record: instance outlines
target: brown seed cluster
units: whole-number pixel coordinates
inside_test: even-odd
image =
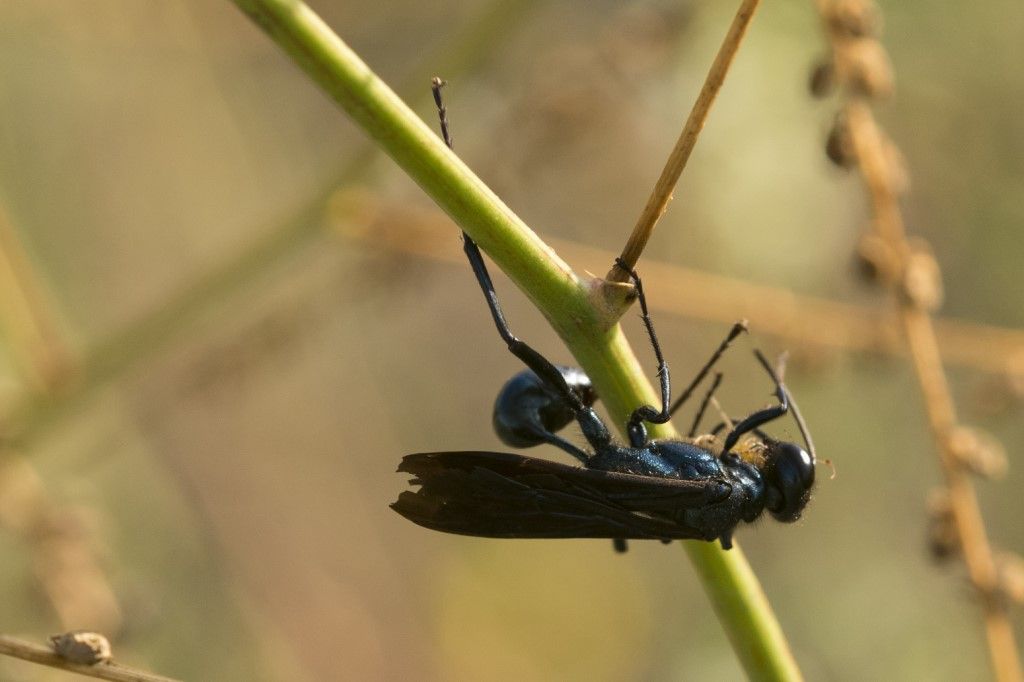
[[[832,0],[823,3],[824,21],[831,40],[832,55],[819,61],[813,68],[809,84],[812,95],[820,98],[828,96],[837,88],[845,92],[873,99],[885,99],[894,93],[894,76],[887,52],[878,40],[881,32],[881,16],[876,6],[869,0]]]
[[[880,15],[872,0],[817,0],[832,52],[813,67],[809,90],[815,98],[837,94],[840,104],[825,145],[825,154],[836,167],[858,172],[865,184],[872,216],[858,245],[855,262],[862,279],[892,292],[925,400],[928,419],[937,442],[946,485],[928,500],[928,544],[935,559],[961,558],[983,606],[994,666],[1000,679],[1019,679],[1021,671],[1005,605],[1024,601],[1024,558],[991,551],[971,480],[975,476],[990,478],[1002,475],[1007,467],[1006,455],[996,438],[959,422],[940,357],[931,316],[943,305],[943,289],[940,267],[930,246],[922,239],[907,236],[900,202],[910,186],[905,160],[897,147],[877,124],[871,106],[894,93],[894,79],[888,55],[878,39],[881,31]]]

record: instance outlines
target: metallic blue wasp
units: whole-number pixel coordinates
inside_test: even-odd
[[[697,414],[688,440],[650,440],[645,423],[666,423],[701,382],[733,339],[746,328],[737,324],[681,396],[672,405],[670,374],[652,325],[640,276],[624,262],[616,262],[632,279],[648,335],[657,358],[661,389],[661,407],[643,405],[634,410],[627,424],[628,445],[618,444],[592,407],[597,397],[586,374],[578,368],[558,367],[512,333],[504,317],[481,253],[474,241],[464,233],[464,250],[483,293],[498,331],[509,350],[528,367],[505,384],[495,404],[494,425],[501,440],[517,448],[550,443],[581,461],[583,468],[512,454],[480,451],[422,453],[405,456],[397,470],[411,474],[418,490],[403,491],[391,508],[421,526],[450,533],[497,538],[610,538],[621,551],[627,539],[682,539],[719,540],[727,550],[737,524],[757,520],[765,511],[781,522],[797,521],[807,503],[814,483],[816,458],[810,436],[780,377],[758,350],[754,353],[772,381],[777,404],[732,423],[726,420],[713,433],[729,428],[720,448],[714,435],[692,438],[721,376],[717,376]],[[808,448],[768,437],[759,428],[792,411]],[[556,433],[575,420],[591,450],[581,449]],[[440,90],[443,82],[435,78],[433,89],[445,142],[452,146]]]

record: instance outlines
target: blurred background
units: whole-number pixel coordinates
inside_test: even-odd
[[[458,231],[231,2],[15,2],[0,4],[0,268],[4,340],[0,363],[0,631],[39,641],[57,630],[89,627],[109,634],[120,662],[194,680],[469,679],[737,679],[743,675],[680,546],[637,542],[621,557],[604,541],[499,541],[448,536],[414,526],[387,509],[407,480],[393,471],[403,453],[437,450],[504,449],[489,428],[493,396],[518,365],[499,342],[463,256]],[[806,518],[792,527],[766,521],[737,533],[809,679],[988,679],[980,614],[957,563],[937,567],[927,552],[928,496],[941,477],[914,374],[896,349],[885,296],[859,282],[850,263],[868,214],[859,178],[830,166],[822,150],[838,104],[809,98],[806,75],[827,48],[812,2],[767,3],[759,10],[672,203],[640,263],[674,377],[689,378],[737,317],[750,317],[751,332],[725,360],[721,402],[740,414],[766,404],[770,387],[748,351],[793,352],[788,381],[836,478],[822,476]],[[429,77],[444,75],[457,152],[577,270],[604,274],[637,218],[735,11],[734,2],[443,3],[315,2],[324,19],[432,125]],[[881,4],[899,91],[878,113],[906,157],[913,185],[905,204],[910,230],[931,241],[945,275],[947,331],[960,353],[949,374],[962,417],[1004,441],[1012,464],[1005,481],[981,484],[980,494],[993,543],[1010,551],[1024,548],[1021,375],[1021,335],[982,333],[976,325],[1024,329],[1020,260],[1024,253],[1024,81],[1019,74],[1024,8],[1014,0],[944,6],[915,1]],[[539,314],[500,274],[496,283],[514,330],[557,361],[572,361]],[[64,680],[70,675],[0,657],[3,680]],[[635,314],[624,321],[641,358],[655,369]],[[866,323],[864,335],[841,332],[821,310]],[[797,439],[788,422],[774,432]]]

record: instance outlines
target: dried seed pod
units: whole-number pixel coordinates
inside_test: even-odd
[[[86,631],[73,631],[58,635],[54,635],[49,638],[55,653],[60,657],[72,663],[87,665],[92,665],[109,662],[111,658],[111,648],[108,640],[102,634]]]
[[[833,63],[830,59],[824,58],[812,67],[809,79],[808,86],[810,94],[814,97],[820,99],[827,97],[833,91],[835,84],[835,71]]]
[[[873,284],[889,282],[894,280],[899,269],[899,258],[888,243],[869,226],[862,234],[856,248],[854,263],[858,274],[865,281]]]
[[[842,36],[851,37],[864,37],[868,36],[877,37],[881,31],[881,14],[875,4],[870,0],[832,0],[827,2],[824,11],[825,18],[831,30]]]
[[[913,248],[905,260],[902,281],[902,293],[905,301],[922,310],[929,311],[935,311],[941,306],[944,295],[941,278],[941,272],[937,262],[928,248]]]
[[[958,425],[947,436],[947,447],[950,453],[968,469],[974,473],[987,478],[996,478],[1004,476],[1008,467],[1005,450],[999,441],[991,434],[975,428]]]
[[[845,118],[840,114],[835,120],[828,136],[825,147],[826,155],[838,167],[848,169],[854,166],[856,162],[856,155]]]
[[[927,505],[928,511],[928,547],[933,558],[937,561],[945,561],[958,554],[961,550],[959,536],[947,491],[943,488],[937,488],[930,493]]]
[[[882,44],[873,39],[865,38],[852,41],[843,49],[844,65],[843,73],[845,84],[851,93],[875,99],[882,99],[890,97],[894,90],[894,75],[888,55]]]

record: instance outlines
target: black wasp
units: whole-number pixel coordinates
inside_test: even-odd
[[[510,332],[478,246],[464,233],[464,250],[484,294],[499,333],[511,352],[529,367],[505,384],[495,404],[494,424],[499,437],[514,448],[551,443],[579,460],[583,468],[514,454],[476,451],[421,453],[404,456],[397,471],[413,474],[418,490],[403,491],[391,508],[420,526],[451,533],[495,538],[610,538],[621,551],[627,539],[682,539],[719,540],[727,550],[737,524],[756,520],[766,510],[780,522],[797,521],[809,499],[815,476],[814,445],[780,377],[758,351],[755,355],[772,380],[777,404],[735,422],[727,420],[707,436],[692,438],[722,376],[718,374],[699,409],[687,440],[649,440],[645,423],[665,423],[692,393],[733,339],[746,328],[740,323],[732,330],[686,390],[671,406],[670,376],[649,316],[640,277],[622,261],[617,262],[632,278],[645,325],[659,365],[661,409],[646,404],[635,410],[626,424],[630,445],[618,445],[592,406],[597,397],[586,374],[580,369],[556,366]],[[765,435],[759,428],[792,410],[809,450]],[[575,419],[593,452],[583,450],[555,433]],[[434,78],[433,91],[446,144],[452,145],[440,90],[444,82]],[[719,451],[714,434],[729,428]]]

